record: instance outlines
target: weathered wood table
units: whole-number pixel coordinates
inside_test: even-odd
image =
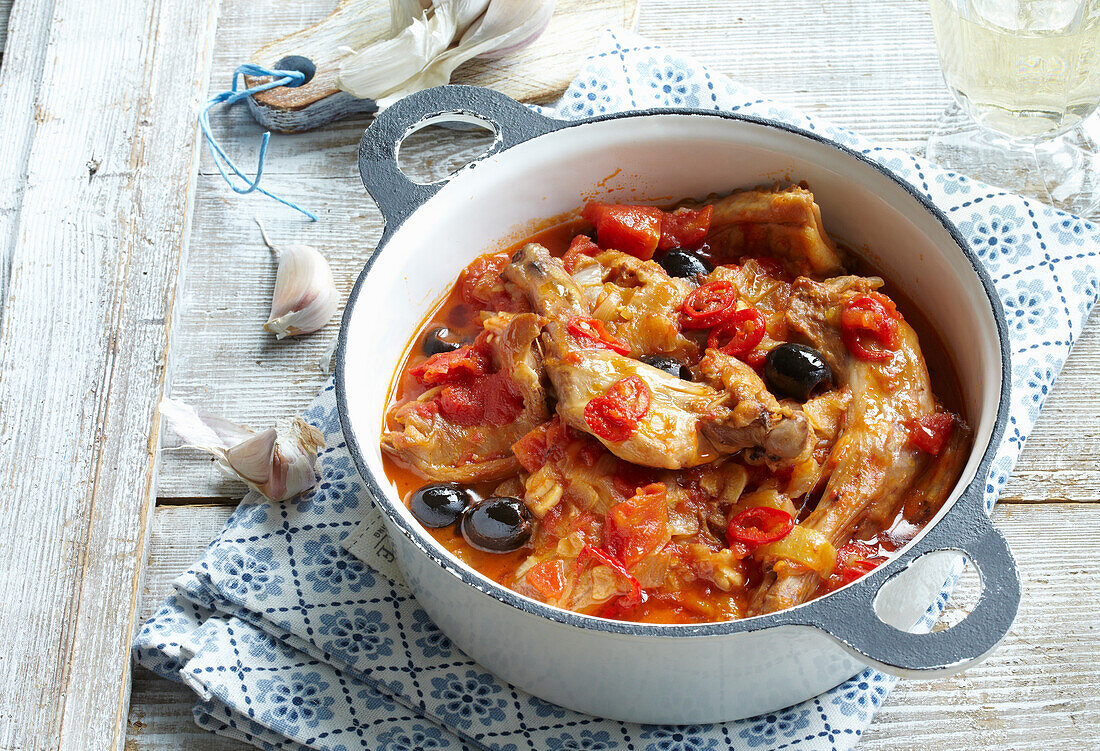
[[[265,184],[321,214],[314,225],[262,197],[240,198],[228,191],[198,143],[194,116],[208,93],[227,87],[232,70],[258,46],[327,15],[335,0],[14,0],[0,0],[0,353],[0,496],[5,518],[0,550],[0,749],[239,749],[243,746],[204,734],[191,723],[189,692],[129,666],[131,634],[220,527],[244,488],[217,477],[207,459],[190,452],[162,452],[153,408],[165,393],[255,426],[302,409],[326,378],[323,360],[336,335],[335,325],[299,341],[277,342],[262,328],[276,269],[252,222],[259,215],[277,240],[311,243],[329,256],[338,284],[345,293],[381,233],[380,217],[360,186],[353,157],[366,118],[271,141]],[[1023,576],[1024,600],[1016,626],[996,655],[963,675],[927,682],[904,682],[895,690],[862,743],[867,749],[1100,748],[1100,399],[1100,325],[1094,320],[1077,345],[994,516],[1015,550]],[[767,94],[916,154],[948,99],[940,77],[924,0],[692,0],[643,0],[639,30]],[[439,176],[474,145],[437,133],[402,151],[417,170]],[[243,109],[215,117],[218,136],[233,155],[254,155],[259,131]]]

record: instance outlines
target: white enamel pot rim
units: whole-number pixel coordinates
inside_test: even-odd
[[[338,409],[348,447],[358,469],[390,524],[429,560],[452,575],[456,585],[473,588],[512,608],[587,632],[675,640],[753,632],[789,625],[812,627],[826,633],[859,660],[901,675],[935,676],[960,670],[981,660],[998,645],[1015,618],[1020,598],[1019,575],[1005,539],[992,525],[984,509],[983,492],[1007,420],[1009,360],[1007,326],[991,279],[946,217],[924,197],[875,162],[820,135],[781,123],[732,113],[675,109],[629,112],[576,121],[563,121],[544,117],[500,94],[480,87],[444,86],[410,95],[385,111],[368,127],[360,146],[359,163],[362,180],[386,219],[384,234],[353,288],[344,313],[336,357],[336,390]],[[1001,376],[982,388],[1000,389],[988,397],[996,406],[996,419],[984,440],[971,451],[982,456],[968,486],[910,543],[887,564],[835,593],[783,611],[735,621],[697,625],[648,625],[600,619],[555,608],[524,597],[483,577],[443,552],[440,546],[411,519],[388,485],[367,463],[360,443],[378,442],[378,435],[358,435],[348,410],[348,333],[363,286],[396,231],[449,181],[422,185],[409,181],[397,167],[397,153],[402,139],[432,121],[476,121],[494,130],[495,144],[482,159],[498,155],[516,145],[559,131],[607,121],[636,118],[707,118],[753,124],[816,142],[840,153],[837,157],[863,170],[870,168],[902,187],[911,199],[940,224],[955,242],[950,251],[964,255],[974,276],[964,282],[980,289],[996,324]],[[984,591],[968,618],[946,630],[923,634],[908,633],[885,623],[875,614],[874,599],[882,586],[928,552],[962,551],[979,570]],[[476,161],[449,178],[454,181],[481,165]]]

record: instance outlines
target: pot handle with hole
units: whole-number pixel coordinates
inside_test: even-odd
[[[811,604],[804,610],[813,617],[800,617],[800,607],[778,615],[788,615],[790,624],[812,626],[828,633],[856,658],[886,672],[903,677],[930,678],[956,673],[981,662],[1001,641],[1008,632],[1017,614],[1021,596],[1019,573],[1005,538],[993,525],[984,508],[984,481],[975,480],[935,526],[898,560],[866,575],[845,589]],[[938,551],[956,551],[965,554],[979,572],[982,588],[978,603],[964,620],[944,630],[921,633],[903,631],[884,622],[875,611],[875,600],[883,586],[923,556]]]
[[[387,233],[391,233],[414,211],[443,187],[451,177],[427,185],[408,180],[398,166],[398,156],[402,140],[424,126],[444,122],[462,122],[490,127],[494,134],[494,142],[488,151],[469,165],[530,139],[561,128],[566,123],[539,114],[505,95],[487,88],[462,85],[447,85],[417,92],[403,98],[379,114],[366,130],[360,143],[358,162],[362,182],[384,216]]]

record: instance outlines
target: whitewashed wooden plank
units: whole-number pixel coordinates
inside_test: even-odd
[[[998,506],[994,519],[1011,544],[1021,570],[1024,596],[1019,618],[1003,644],[987,662],[961,675],[931,681],[903,681],[893,692],[863,740],[861,750],[930,749],[937,751],[971,751],[976,748],[1013,749],[1036,746],[1087,749],[1100,747],[1100,708],[1094,700],[1100,693],[1100,618],[1092,598],[1082,594],[1093,591],[1100,576],[1100,507],[1089,503]],[[197,507],[158,507],[151,542],[146,597],[159,603],[170,581],[201,553],[214,531],[228,517],[228,508]],[[129,746],[132,751],[149,751],[176,748],[229,749],[237,746],[205,745],[186,727],[179,727],[180,716],[191,717],[187,692],[151,676],[135,674]],[[141,612],[148,613],[155,605],[145,601]]]
[[[131,0],[21,2],[15,8],[3,72],[4,87],[37,89],[9,112],[21,122],[33,119],[33,137],[24,158],[0,163],[0,185],[26,181],[8,231],[0,235],[0,258],[10,259],[0,340],[0,501],[6,523],[0,535],[0,636],[0,748],[121,748],[129,693],[129,645],[137,614],[148,521],[152,509],[157,431],[152,414],[162,391],[172,308],[185,240],[197,162],[193,112],[206,83],[217,1]],[[41,14],[51,20],[44,38],[28,33]],[[37,68],[15,64],[24,59],[38,61]]]
[[[0,60],[2,60],[7,34],[9,18],[14,0],[0,0]]]
[[[738,81],[774,98],[841,125],[909,150],[922,150],[925,139],[949,100],[935,53],[928,3],[917,0],[840,0],[836,2],[751,0],[732,4],[724,0],[697,0],[687,3],[665,1],[642,3],[638,32],[651,39],[679,49]]]
[[[254,751],[255,747],[243,742],[221,737],[200,728],[193,720],[192,709],[196,698],[194,692],[180,683],[166,681],[145,668],[136,666],[133,673],[133,691],[134,701],[129,710],[127,729],[126,751]]]
[[[0,111],[3,115],[3,137],[0,142],[0,172],[5,179],[0,180],[0,328],[3,324],[6,293],[12,260],[13,246],[10,240],[15,231],[26,178],[26,166],[38,114],[34,100],[38,92],[52,15],[52,3],[45,0],[24,0],[12,19],[12,0],[1,0],[0,5],[0,46],[0,78]]]

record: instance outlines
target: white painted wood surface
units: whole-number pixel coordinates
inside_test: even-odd
[[[2,60],[2,55],[5,45],[7,34],[8,21],[13,1],[14,0],[0,0],[0,60]]]
[[[19,0],[12,10],[0,78],[4,136],[0,141],[0,256],[5,273],[0,278],[0,503],[5,521],[0,540],[0,749],[110,749],[123,747],[129,692],[129,644],[136,621],[149,518],[153,510],[158,431],[152,415],[164,388],[171,313],[186,244],[197,159],[193,111],[207,78],[216,1],[104,0],[93,4],[75,0]]]
[[[193,181],[194,107],[206,92],[226,88],[233,69],[259,46],[326,17],[336,0],[96,0],[15,0],[0,0],[0,483],[7,522],[0,552],[0,748],[112,748],[123,743],[117,728],[126,715],[127,646],[134,622],[147,616],[222,524],[243,488],[218,478],[206,459],[188,451],[162,454],[151,524],[153,404],[167,381],[173,395],[256,426],[301,409],[327,377],[318,365],[336,334],[334,325],[306,339],[277,342],[262,330],[276,270],[251,221],[258,214],[276,240],[312,243],[329,256],[338,284],[345,293],[380,233],[380,219],[358,181],[353,157],[366,117],[313,133],[272,137],[265,185],[317,211],[323,220],[313,225],[259,196],[238,197],[226,190],[204,151]],[[1014,631],[989,662],[958,677],[899,685],[863,741],[868,749],[1100,748],[1100,647],[1095,595],[1100,573],[1100,419],[1100,328],[1093,320],[1083,335],[1034,432],[996,516],[1021,561],[1026,597]],[[939,74],[925,0],[687,0],[641,0],[640,31],[776,98],[916,154],[948,99]],[[138,669],[129,714],[128,749],[245,749],[201,732],[190,721],[190,693]],[[227,149],[249,164],[261,130],[240,109],[214,114],[214,128]],[[462,137],[437,131],[402,150],[421,173],[442,175]]]

